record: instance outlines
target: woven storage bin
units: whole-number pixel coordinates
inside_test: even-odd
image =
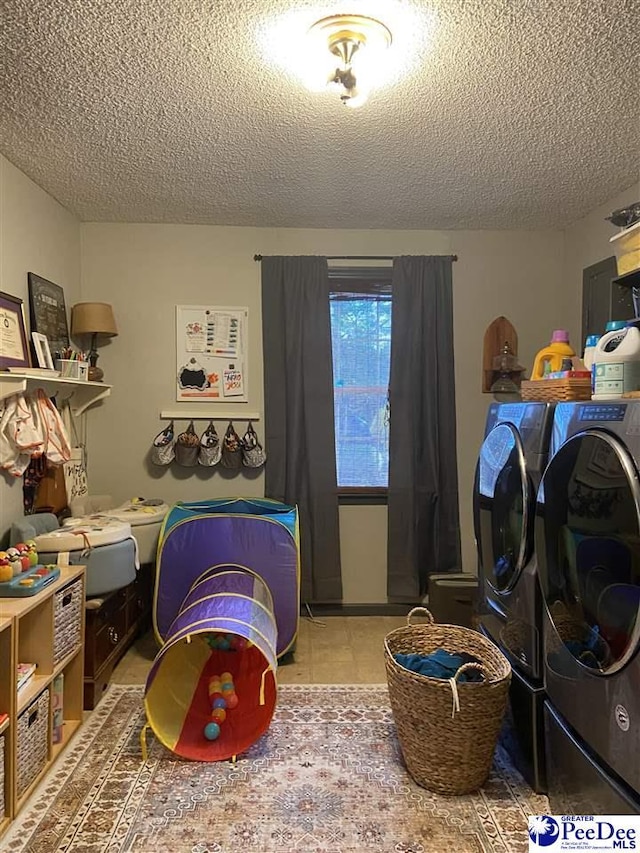
[[[54,665],[56,665],[77,648],[81,642],[82,618],[82,611],[84,604],[82,580],[78,580],[55,594],[54,603]]]
[[[18,717],[17,730],[17,798],[21,797],[46,764],[48,756],[49,704],[49,690],[45,689],[27,709]]]
[[[592,391],[591,378],[565,378],[561,379],[522,380],[520,388],[522,400],[527,401],[556,402],[590,400]]]
[[[438,793],[459,795],[476,790],[483,784],[489,773],[498,736],[506,706],[512,668],[504,655],[488,640],[474,630],[459,626],[435,623],[430,612],[419,606],[408,614],[407,625],[390,632],[384,640],[386,670],[390,700],[401,749],[408,771],[418,784]],[[482,682],[457,682],[455,686],[460,708],[454,711],[454,686],[451,681],[417,674],[399,665],[392,655],[415,653],[427,655],[442,647],[453,654],[465,652],[480,660],[481,666],[468,664],[460,668],[457,675],[467,668],[481,669],[484,678]],[[424,613],[429,620],[427,624],[411,624],[412,615]]]
[[[4,760],[5,740],[4,735],[0,735],[0,821],[5,817],[5,808],[4,789],[5,781]]]

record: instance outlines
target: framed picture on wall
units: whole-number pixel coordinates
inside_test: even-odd
[[[69,346],[69,333],[63,288],[29,271],[28,276],[29,302],[31,325],[31,331],[46,336],[52,353],[60,353]]]
[[[48,340],[46,336],[36,332],[32,332],[32,338],[37,362],[39,368],[54,370],[54,366]]]
[[[23,304],[21,299],[7,293],[0,292],[0,369],[9,369],[30,368],[29,350],[27,342]]]

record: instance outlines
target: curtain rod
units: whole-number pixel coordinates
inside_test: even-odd
[[[375,260],[381,260],[392,261],[396,258],[393,256],[327,256],[326,260],[352,260],[356,261]],[[259,254],[254,254],[254,261],[260,261],[263,259],[263,255]],[[445,257],[450,257],[453,262],[455,262],[459,259],[457,255],[443,256]]]

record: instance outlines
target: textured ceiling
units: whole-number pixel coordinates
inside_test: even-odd
[[[572,222],[638,179],[640,171],[640,0],[353,0],[322,2],[275,0],[0,0],[0,151],[84,221],[170,222],[268,226],[423,229],[553,227]],[[345,109],[335,94],[308,92],[285,62],[295,51],[295,39],[287,38],[275,62],[266,57],[265,39],[287,20],[301,32],[323,15],[356,11],[378,14],[394,30],[393,59],[408,62],[405,76],[380,88],[360,110]]]

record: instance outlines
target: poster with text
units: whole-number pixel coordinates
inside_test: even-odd
[[[177,400],[194,402],[200,400],[207,402],[231,400],[235,402],[247,402],[247,357],[248,309],[243,307],[190,306],[178,305],[177,310]]]

